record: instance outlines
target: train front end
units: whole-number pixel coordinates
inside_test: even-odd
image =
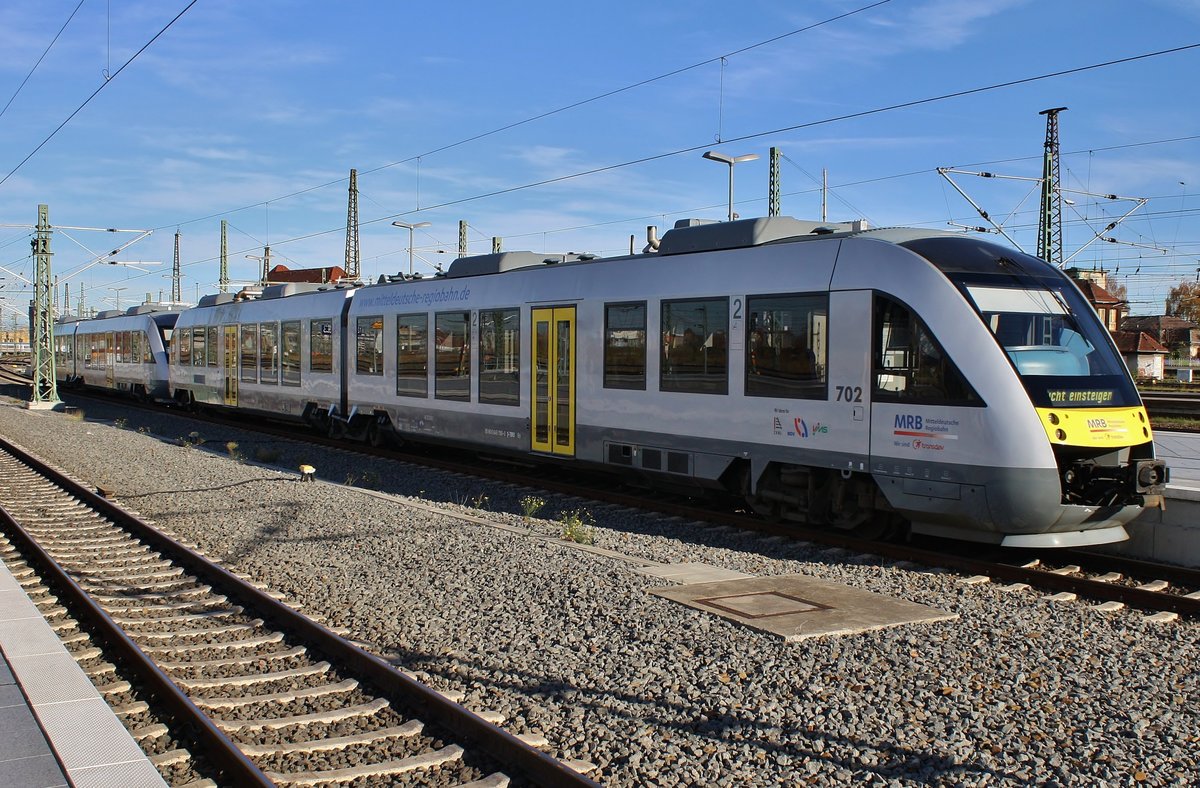
[[[1115,541],[1126,537],[1123,526],[1147,507],[1161,507],[1169,472],[1163,461],[1155,458],[1151,425],[1140,396],[1111,336],[1077,285],[1060,271],[1042,260],[988,243],[945,243],[945,239],[930,239],[903,244],[933,262],[950,278],[999,344],[1020,381],[1041,424],[1041,435],[1028,437],[1046,441],[1056,464],[1059,504],[1053,512],[1040,511],[1041,526],[1028,533],[1009,533],[1001,542],[1009,547],[1046,547]],[[1026,501],[1046,498],[1030,494],[1033,490],[1013,488],[1000,495],[1019,521]],[[1055,533],[1072,532],[1073,538],[1058,539]],[[989,499],[1000,490],[989,490]]]

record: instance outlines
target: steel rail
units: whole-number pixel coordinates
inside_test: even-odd
[[[1145,591],[1127,586],[1056,574],[1048,571],[918,547],[864,539],[794,523],[773,523],[731,512],[722,512],[677,504],[651,501],[643,497],[580,484],[578,479],[559,481],[543,475],[535,480],[518,472],[499,469],[494,464],[484,467],[392,449],[375,449],[364,444],[348,442],[261,422],[249,425],[238,420],[205,414],[187,414],[186,418],[254,431],[288,440],[299,441],[450,471],[467,473],[502,482],[536,486],[563,495],[592,497],[600,501],[708,522],[730,525],[737,528],[859,552],[873,554],[896,561],[906,561],[991,577],[1013,583],[1019,582],[1050,591],[1066,591],[1103,600],[1119,601],[1135,608],[1152,611],[1169,611],[1192,616],[1200,615],[1200,600],[1176,594]],[[1173,576],[1172,568],[1148,563],[1141,571],[1151,574]],[[1114,565],[1131,560],[1114,557]],[[131,407],[146,407],[131,402],[125,404]],[[1100,559],[1092,558],[1088,563],[1097,564]]]
[[[105,647],[115,652],[134,675],[150,688],[156,703],[160,703],[170,712],[174,721],[191,727],[197,741],[203,749],[202,753],[231,784],[266,787],[275,785],[174,683],[79,585],[4,508],[0,506],[0,524],[28,561],[32,562],[49,585],[65,599],[66,604],[73,614],[95,627],[104,640]],[[6,441],[1,440],[5,449],[11,451]]]
[[[570,786],[593,787],[599,784],[435,691],[407,676],[382,659],[369,653],[230,572],[207,559],[32,455],[0,437],[0,448],[12,454],[69,493],[185,566],[199,576],[213,578],[225,592],[238,596],[263,609],[290,633],[295,633],[330,656],[342,661],[362,677],[369,680],[401,707],[411,709],[425,722],[439,725],[497,760],[504,767],[540,786]]]

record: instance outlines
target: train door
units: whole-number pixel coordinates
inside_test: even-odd
[[[110,331],[105,334],[105,380],[107,388],[112,388],[114,384],[114,373],[116,354],[115,333]]]
[[[238,330],[237,325],[226,325],[222,327],[223,337],[221,358],[224,384],[224,396],[223,401],[226,406],[236,407],[238,403],[238,351],[239,347]]]
[[[533,373],[531,377],[531,449],[537,451],[573,457],[575,452],[575,306],[536,309],[532,309],[532,347]]]

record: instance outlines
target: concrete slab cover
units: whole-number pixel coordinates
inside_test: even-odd
[[[641,567],[636,570],[640,573],[668,580],[672,580],[682,583],[706,583],[751,578],[755,576],[702,563],[678,563],[659,566]]]
[[[932,607],[886,596],[803,575],[782,575],[650,589],[653,594],[781,637],[788,641],[796,641],[818,636],[850,634],[906,624],[951,620],[959,616]]]

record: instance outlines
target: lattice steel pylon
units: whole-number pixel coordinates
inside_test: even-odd
[[[1039,221],[1037,256],[1042,259],[1059,267],[1063,266],[1063,256],[1060,178],[1058,116],[1061,111],[1065,111],[1068,107],[1058,107],[1041,111],[1039,114],[1047,116]]]
[[[781,211],[780,196],[780,168],[781,150],[776,147],[771,147],[769,153],[769,163],[768,216],[779,216]]]
[[[220,243],[220,257],[219,288],[222,293],[228,292],[229,282],[228,267],[227,226],[227,220],[221,220]]]
[[[357,171],[353,167],[350,171],[348,203],[345,267],[348,279],[358,281],[360,273],[359,221],[358,200]]]
[[[33,383],[29,408],[46,408],[56,406],[60,401],[57,393],[53,331],[53,319],[51,297],[51,255],[50,246],[51,230],[48,218],[48,206],[42,203],[38,207],[38,222],[35,235],[31,242],[36,268],[32,322],[31,358],[33,370]]]
[[[172,304],[178,304],[182,302],[181,285],[180,239],[181,233],[177,230],[174,237],[174,253],[171,300]]]

